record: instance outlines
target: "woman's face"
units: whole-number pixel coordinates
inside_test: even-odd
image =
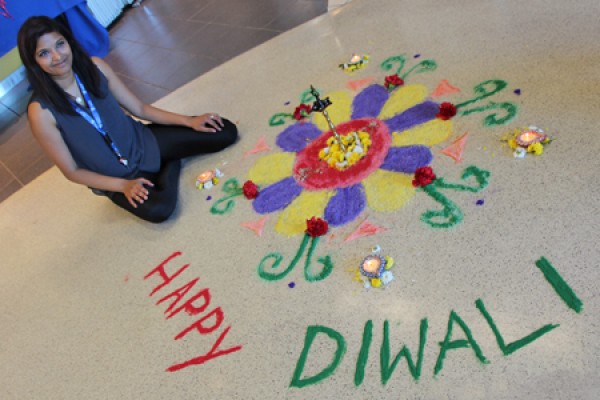
[[[53,77],[60,77],[71,72],[72,62],[72,54],[70,46],[63,36],[56,32],[44,34],[38,40],[35,55],[35,59],[41,69]]]

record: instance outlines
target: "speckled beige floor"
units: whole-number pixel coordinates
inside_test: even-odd
[[[182,178],[181,201],[175,218],[159,226],[140,222],[62,178],[54,168],[0,205],[0,396],[4,399],[282,399],[398,398],[427,399],[595,399],[599,390],[599,312],[598,181],[600,141],[597,134],[600,84],[599,10],[598,1],[378,1],[354,0],[351,4],[282,35],[194,81],[158,102],[162,106],[188,114],[213,109],[239,123],[242,141],[223,153],[187,161]],[[275,139],[284,126],[269,127],[269,117],[278,112],[289,112],[310,83],[326,92],[347,91],[347,81],[373,77],[379,83],[387,73],[379,65],[388,57],[405,53],[411,66],[424,59],[436,60],[437,70],[409,76],[406,83],[426,85],[430,94],[444,78],[461,91],[439,99],[459,104],[472,98],[477,84],[493,79],[508,82],[507,89],[471,107],[507,102],[516,105],[519,114],[505,125],[485,127],[483,121],[491,111],[454,117],[452,139],[433,147],[433,169],[441,176],[454,183],[468,164],[491,172],[489,186],[479,193],[445,191],[464,214],[464,221],[450,230],[435,230],[419,220],[422,213],[439,206],[422,191],[394,214],[367,210],[357,221],[333,230],[316,248],[314,258],[330,255],[334,270],[324,281],[308,283],[303,276],[304,259],[282,280],[267,283],[257,275],[257,265],[270,253],[280,254],[287,266],[300,245],[301,237],[287,238],[275,232],[276,214],[269,217],[261,238],[239,224],[260,218],[240,196],[227,214],[214,215],[209,208],[224,195],[222,184],[206,192],[194,189],[195,176],[205,169],[219,167],[229,177],[244,181],[248,170],[266,153],[243,155],[262,137],[276,153]],[[364,290],[350,272],[376,243],[396,260],[394,282],[385,290]],[[505,132],[532,124],[543,127],[556,139],[541,156],[516,160],[499,139]],[[545,256],[583,305],[579,313],[569,307],[534,263]],[[438,152],[462,132],[470,132],[462,165]],[[386,231],[350,242],[343,241],[366,215],[372,223],[386,227]],[[369,66],[350,76],[336,67],[356,52],[370,55]],[[402,357],[385,385],[381,379],[405,344],[411,350],[415,380]],[[208,354],[209,361],[167,373],[168,368]],[[317,332],[311,346],[304,344],[311,332]],[[536,339],[529,334],[554,327]],[[180,307],[195,295],[194,307]],[[380,362],[389,345],[389,361]],[[186,283],[199,279],[188,292]]]

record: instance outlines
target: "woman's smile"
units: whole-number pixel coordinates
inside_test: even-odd
[[[47,73],[52,76],[59,76],[64,74],[70,72],[71,68],[72,53],[69,44],[63,36],[56,32],[52,32],[44,35],[39,38],[37,45],[35,56],[36,61],[41,68]]]

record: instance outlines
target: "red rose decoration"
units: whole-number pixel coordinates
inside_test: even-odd
[[[430,184],[437,178],[431,167],[425,166],[426,167],[421,167],[416,170],[415,173],[414,179],[412,183],[414,187],[422,187]]]
[[[248,199],[254,199],[258,196],[259,192],[257,185],[255,184],[250,180],[249,180],[244,183],[244,184],[242,188],[244,196]]]
[[[322,236],[326,234],[328,230],[328,225],[327,221],[317,217],[313,217],[309,220],[307,220],[307,228],[305,231],[309,236],[314,237]]]
[[[403,85],[404,83],[403,79],[401,78],[396,74],[388,76],[385,77],[385,82],[384,86],[389,90],[394,89],[395,87]]]
[[[440,104],[439,112],[436,116],[436,117],[443,120],[448,120],[457,114],[457,109],[455,105],[449,102],[444,102]]]
[[[300,104],[295,110],[293,114],[293,116],[296,120],[300,120],[307,117],[312,112],[312,108],[310,105],[306,104]]]

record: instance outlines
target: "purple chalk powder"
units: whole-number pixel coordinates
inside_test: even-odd
[[[484,200],[482,199],[480,199],[476,201],[476,203],[479,207],[480,206],[484,204]]]
[[[293,288],[295,287],[295,283],[294,282],[290,282],[288,285],[289,288]]]

